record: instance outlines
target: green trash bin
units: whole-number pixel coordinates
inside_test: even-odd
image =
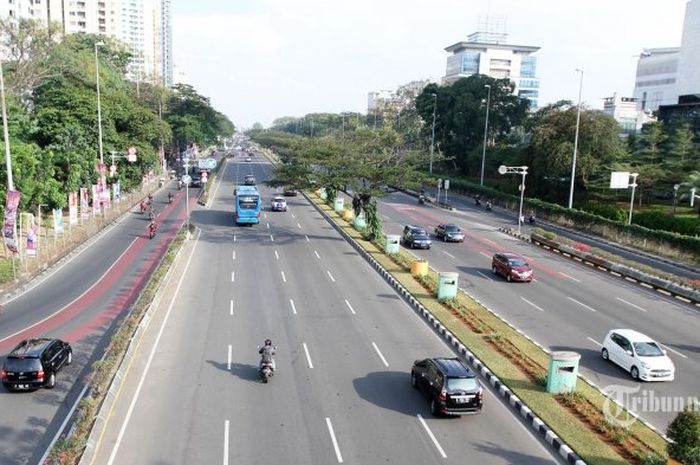
[[[455,272],[440,272],[439,275],[438,289],[437,296],[439,300],[444,299],[449,299],[457,297],[458,283],[459,275]]]
[[[334,200],[334,210],[339,213],[341,213],[344,209],[344,198],[340,197],[339,197]]]
[[[328,196],[326,191],[325,188],[322,188],[320,193],[320,197],[323,201],[327,200]]]
[[[555,351],[550,354],[550,359],[547,377],[547,392],[559,394],[562,393],[569,393],[575,391],[578,373],[578,368],[581,355],[578,353],[570,351]]]
[[[385,245],[385,253],[390,254],[395,254],[399,252],[400,235],[387,235]]]
[[[366,227],[366,222],[364,218],[360,217],[356,217],[353,223],[355,229],[359,231],[363,231]]]

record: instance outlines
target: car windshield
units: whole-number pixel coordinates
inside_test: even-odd
[[[430,238],[424,233],[415,233],[414,235],[414,239],[419,240],[427,240]]]
[[[650,342],[637,342],[633,343],[634,349],[638,356],[645,357],[654,357],[663,356],[664,354],[661,348],[654,342],[648,341]]]
[[[509,259],[508,261],[511,266],[518,267],[523,266],[527,266],[527,264],[523,259],[517,258],[513,258],[515,259]]]
[[[258,198],[258,196],[241,196],[239,199],[239,205],[241,209],[253,209],[257,208]]]
[[[280,203],[286,201],[282,198],[275,198],[274,197],[273,202],[278,202]]]
[[[25,372],[38,370],[40,367],[40,363],[38,358],[8,358],[6,361],[5,366],[8,371],[21,371]]]
[[[447,225],[446,224],[445,229],[447,232],[460,232],[460,230],[458,226],[454,225]]]
[[[478,383],[476,378],[447,378],[447,391],[454,391],[458,390],[465,391],[474,391],[478,389]]]

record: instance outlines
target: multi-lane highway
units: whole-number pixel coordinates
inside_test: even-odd
[[[697,381],[700,377],[700,313],[691,306],[656,292],[597,271],[496,231],[497,227],[505,224],[503,217],[469,205],[461,212],[450,212],[432,207],[418,205],[415,198],[396,192],[382,199],[378,206],[385,232],[400,234],[405,224],[423,225],[430,233],[438,223],[449,222],[457,224],[468,234],[464,243],[443,243],[434,239],[432,250],[414,252],[439,271],[457,271],[460,275],[460,286],[479,299],[504,318],[542,345],[553,350],[573,350],[582,354],[582,373],[602,387],[620,385],[629,388],[631,392],[613,388],[616,393],[630,394],[623,398],[631,408],[662,430],[674,416],[679,404],[700,397]],[[664,345],[676,366],[676,380],[669,383],[639,383],[632,381],[627,373],[600,358],[600,345],[607,331],[616,328],[633,328],[654,338]],[[525,256],[535,271],[537,281],[527,284],[509,283],[491,273],[491,258],[495,251],[512,251]],[[652,399],[675,404],[675,408],[666,409],[654,406]]]
[[[251,464],[406,463],[551,464],[560,462],[493,393],[487,390],[483,414],[457,419],[437,419],[430,416],[427,401],[409,385],[409,371],[413,360],[431,356],[452,356],[451,351],[342,238],[326,222],[303,197],[289,198],[289,212],[264,212],[261,224],[251,227],[233,226],[233,190],[246,174],[253,173],[259,182],[269,177],[271,166],[257,156],[252,163],[229,161],[211,207],[193,212],[193,220],[202,231],[194,244],[189,244],[174,270],[169,292],[154,316],[101,435],[93,464],[191,464],[196,463]],[[278,348],[277,373],[267,386],[258,381],[256,347],[269,337]],[[272,190],[259,186],[268,208]]]
[[[59,372],[55,389],[12,393],[0,387],[0,465],[36,464],[63,422],[68,412],[85,386],[84,379],[92,362],[100,357],[114,323],[126,308],[133,302],[169,241],[183,221],[185,212],[185,191],[178,192],[172,185],[159,192],[155,199],[154,205],[160,229],[157,237],[150,241],[147,234],[147,216],[129,212],[97,240],[82,249],[49,275],[34,283],[29,291],[4,303],[0,321],[0,353],[6,354],[22,339],[41,336],[56,337],[71,342],[74,354],[74,364]],[[175,201],[168,205],[166,189],[176,193]]]

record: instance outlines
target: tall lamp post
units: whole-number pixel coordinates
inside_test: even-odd
[[[14,191],[14,186],[12,172],[12,166],[10,150],[9,130],[8,129],[6,105],[5,95],[4,80],[2,67],[2,63],[0,60],[0,95],[2,110],[3,128],[3,132],[5,147],[5,151],[7,174],[7,187],[9,191]]]
[[[575,135],[574,148],[573,156],[569,198],[568,207],[570,210],[573,206],[573,202],[575,178],[577,153],[579,136],[580,121],[582,97],[582,87],[584,71],[577,68],[576,71],[580,73],[580,79],[577,114]]]
[[[630,175],[632,178],[632,183],[628,186],[633,188],[632,189],[629,216],[628,221],[628,225],[631,225],[633,212],[634,200],[635,194],[635,190],[637,186],[636,180],[639,175],[638,173],[631,173]]]
[[[528,170],[528,166],[519,166],[513,167],[502,165],[498,168],[498,173],[502,175],[509,174],[522,174],[522,181],[519,187],[520,193],[520,203],[518,221],[518,234],[522,233],[521,232],[521,227],[523,216],[523,209],[525,186],[525,180]]]
[[[432,95],[434,102],[433,108],[432,129],[431,141],[430,154],[429,169],[429,173],[432,174],[433,172],[433,160],[434,148],[435,132],[436,114],[436,110],[437,94],[433,93]]]
[[[97,102],[98,131],[99,154],[100,158],[100,163],[104,164],[103,149],[102,122],[101,107],[100,83],[99,72],[99,66],[98,47],[105,46],[104,42],[99,41],[94,44],[95,52],[96,76]]]
[[[490,103],[491,85],[487,85],[489,84],[483,86],[488,89],[487,97],[486,114],[484,134],[483,148],[482,153],[482,159],[480,179],[480,184],[483,188],[484,182],[485,160],[487,140],[488,126],[489,119]]]

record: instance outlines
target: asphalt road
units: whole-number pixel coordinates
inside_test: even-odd
[[[154,206],[160,228],[156,238],[149,240],[147,233],[148,218],[133,212],[125,216],[98,240],[84,249],[29,291],[4,304],[0,320],[0,353],[6,354],[22,339],[41,336],[56,337],[70,342],[74,352],[74,363],[58,373],[56,387],[52,390],[43,389],[32,392],[9,392],[0,386],[0,465],[36,464],[63,422],[68,412],[84,387],[84,377],[88,374],[90,365],[102,354],[109,335],[122,312],[132,304],[155,265],[184,218],[184,190],[179,193],[172,183],[155,196]],[[167,190],[176,192],[174,204],[167,204]]]
[[[538,464],[561,463],[490,390],[486,390],[484,413],[458,419],[437,419],[430,416],[427,401],[410,387],[409,372],[413,360],[430,356],[451,356],[451,351],[302,197],[289,198],[289,212],[265,212],[260,226],[234,227],[232,190],[245,174],[254,173],[259,182],[267,177],[271,166],[256,156],[253,163],[230,161],[211,208],[193,212],[193,220],[202,231],[191,255],[184,254],[173,275],[182,277],[181,283],[169,285],[171,292],[156,313],[112,411],[93,463],[111,465],[220,463],[227,464],[429,463]],[[277,373],[267,386],[258,381],[256,347],[270,337],[278,348]],[[267,208],[272,191],[260,186]]]
[[[457,271],[460,275],[460,286],[543,346],[553,350],[573,350],[582,354],[581,372],[600,386],[619,393],[624,391],[620,386],[633,390],[622,400],[633,410],[664,431],[678,408],[699,397],[698,384],[700,375],[700,313],[691,306],[656,292],[611,276],[498,232],[496,228],[502,224],[502,216],[475,207],[456,213],[428,206],[420,206],[414,197],[398,192],[381,199],[378,205],[385,233],[401,234],[404,224],[420,224],[430,232],[441,222],[455,222],[467,233],[465,243],[443,243],[433,238],[433,249],[426,251],[415,251],[416,255],[429,261],[430,265],[440,271]],[[600,344],[608,331],[615,328],[633,328],[646,334],[665,345],[676,367],[676,381],[665,383],[638,383],[631,380],[628,374],[600,358]],[[512,251],[525,256],[535,271],[536,281],[531,283],[510,283],[491,274],[491,257],[495,251]],[[675,408],[663,409],[643,400],[662,397],[676,403]]]
[[[549,223],[542,223],[538,219],[535,225],[547,229],[552,230],[558,234],[573,240],[580,241],[630,260],[670,273],[690,279],[700,279],[700,270],[692,264],[675,263],[669,260],[657,257],[652,254],[645,253],[628,246],[624,246],[602,239],[590,234],[580,233],[574,230]],[[475,211],[484,211],[483,202],[481,207],[476,206],[473,198],[458,194],[454,194],[448,191],[448,200],[451,205],[460,210]],[[517,213],[496,207],[492,214],[504,227],[517,228]],[[524,233],[528,234],[532,228],[528,222],[520,227]],[[437,191],[429,188],[431,198],[435,198]],[[444,191],[441,191],[441,200],[444,200]],[[527,209],[522,213],[527,216]]]

